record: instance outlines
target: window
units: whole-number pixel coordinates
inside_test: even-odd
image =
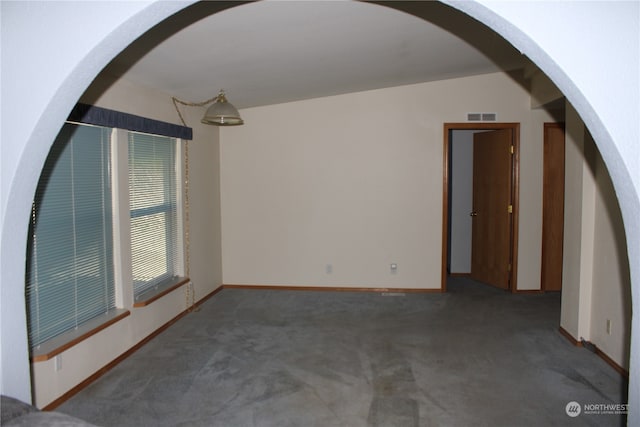
[[[110,178],[110,129],[92,126],[65,124],[54,144],[45,164],[34,199],[28,247],[26,286],[26,293],[28,309],[28,332],[31,346],[35,348],[48,339],[77,328],[81,324],[102,314],[107,313],[115,307],[115,299]]]
[[[148,291],[157,289],[166,284],[173,284],[178,281],[180,265],[178,245],[180,241],[179,235],[177,178],[176,167],[176,139],[139,133],[129,132],[129,189],[131,228],[132,267],[134,294],[136,301],[144,298],[143,294]]]
[[[180,275],[184,272],[181,205],[181,181],[179,138],[191,139],[192,131],[188,128],[85,104],[77,104],[53,145],[42,172],[34,199],[27,247],[26,276],[26,294],[29,338],[33,361],[46,360],[129,315],[128,308],[147,305],[189,281]]]

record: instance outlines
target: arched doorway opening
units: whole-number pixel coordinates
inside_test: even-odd
[[[5,287],[17,288],[24,275],[22,256],[26,226],[24,219],[28,217],[29,197],[20,194],[33,194],[39,173],[32,165],[42,164],[59,125],[79,96],[89,84],[99,69],[141,33],[180,8],[172,9],[149,6],[142,10],[123,12],[123,22],[131,26],[141,24],[138,31],[106,31],[94,41],[89,54],[76,58],[68,58],[72,66],[51,82],[55,89],[39,98],[39,106],[58,105],[60,112],[48,117],[39,112],[33,122],[33,128],[26,128],[26,136],[22,138],[24,150],[16,155],[17,163],[6,205],[12,207],[3,214],[3,313],[9,308],[7,315],[3,314],[3,324],[11,316],[15,314],[18,321],[25,319],[19,308],[22,297],[19,289],[6,293]],[[579,86],[571,81],[572,72],[566,72],[554,61],[556,53],[541,39],[532,39],[528,35],[538,33],[533,29],[515,24],[518,20],[508,12],[471,3],[467,5],[453,5],[494,28],[501,29],[503,36],[527,53],[548,74],[553,77],[564,92],[573,98],[594,135],[612,174],[613,179],[621,197],[621,206],[626,220],[630,259],[639,252],[638,226],[630,219],[639,207],[637,189],[619,149],[624,149],[631,153],[632,148],[623,145],[611,134],[618,122],[605,115],[597,102],[581,91]],[[19,333],[3,338],[3,389],[11,389],[16,383],[17,394],[24,394],[28,372],[24,358],[24,351],[11,356],[6,344],[17,343],[19,348],[26,348],[26,341]],[[638,397],[638,383],[632,379],[630,398]],[[637,276],[639,267],[636,260],[631,262],[632,280]],[[638,348],[635,343],[631,354],[637,354]],[[635,285],[633,290],[636,297],[638,292]],[[15,365],[17,369],[6,369]],[[637,330],[638,321],[634,321]]]

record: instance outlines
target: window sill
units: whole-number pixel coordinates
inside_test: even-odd
[[[114,309],[103,315],[97,317],[86,322],[76,329],[71,331],[66,332],[43,343],[32,350],[31,358],[32,362],[40,362],[49,360],[70,348],[85,340],[130,315],[130,311],[125,309]]]
[[[161,284],[154,288],[146,291],[138,296],[134,302],[133,307],[136,308],[144,307],[148,305],[171,292],[176,289],[188,283],[191,279],[184,277],[180,277],[176,281],[172,281],[165,284]]]

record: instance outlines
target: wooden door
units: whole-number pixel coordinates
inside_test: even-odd
[[[565,134],[563,125],[555,123],[545,123],[544,130],[543,185],[542,262],[541,289],[548,291],[560,291],[562,287],[564,212],[565,149]]]
[[[474,137],[473,172],[473,204],[472,247],[471,278],[504,289],[509,289],[512,247],[511,243],[512,203],[512,148],[513,140],[512,129],[502,129],[493,131],[476,133]]]

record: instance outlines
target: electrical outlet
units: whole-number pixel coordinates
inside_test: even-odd
[[[612,323],[610,319],[606,319],[606,333],[609,335],[611,335],[612,327]]]
[[[390,266],[390,272],[393,274],[397,273],[397,264],[395,263],[391,263]]]
[[[332,274],[333,270],[332,264],[326,264],[325,269],[326,274]]]
[[[56,355],[54,361],[55,359],[55,371],[57,372],[61,370],[62,368],[62,355]]]

